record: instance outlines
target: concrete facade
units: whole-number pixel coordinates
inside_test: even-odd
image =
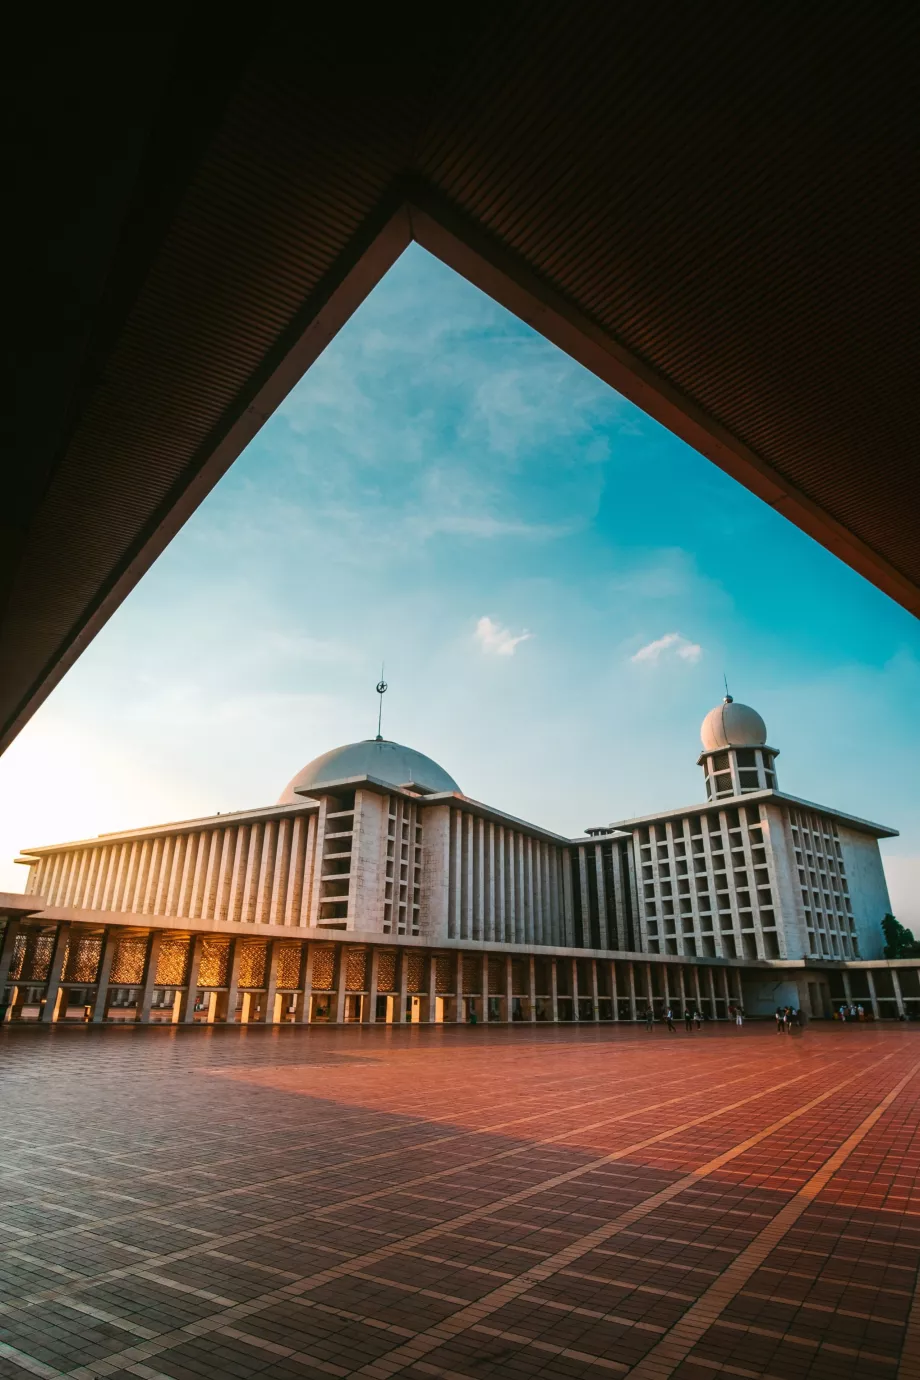
[[[29,877],[18,911],[10,902],[0,987],[46,987],[42,1010],[75,970],[98,1008],[100,989],[129,975],[141,1021],[155,1009],[158,990],[177,992],[177,1013],[207,990],[211,1019],[248,1019],[253,998],[266,1020],[287,991],[301,1019],[314,1019],[313,990],[336,993],[335,1020],[360,1007],[359,1019],[377,1019],[379,993],[402,1013],[411,990],[421,1019],[444,1019],[445,1002],[456,1014],[470,994],[501,1003],[495,1011],[555,1012],[569,1000],[575,1013],[608,1001],[621,1015],[651,1001],[708,1003],[714,1017],[741,993],[744,968],[865,961],[881,956],[881,921],[889,906],[877,840],[895,831],[784,794],[765,780],[775,758],[759,714],[728,699],[704,721],[702,763],[709,799],[703,804],[590,829],[579,839],[561,836],[466,797],[432,759],[378,739],[327,753],[294,777],[276,806],[24,850]],[[768,986],[796,981],[785,975],[748,981],[749,1000],[760,1005]],[[824,1009],[830,988],[826,983],[797,1004]],[[338,762],[355,775],[336,779]],[[8,1013],[23,1004],[7,996]],[[760,754],[751,768],[744,753]]]

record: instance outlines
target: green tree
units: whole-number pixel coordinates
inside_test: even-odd
[[[886,942],[883,952],[885,958],[894,959],[920,956],[920,944],[915,939],[912,931],[900,923],[895,916],[889,913],[884,918],[881,925]]]

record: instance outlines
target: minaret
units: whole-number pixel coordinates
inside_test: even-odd
[[[704,771],[708,799],[725,798],[778,787],[774,759],[779,755],[776,749],[767,746],[767,731],[763,719],[753,708],[734,701],[727,693],[722,703],[707,714],[701,726],[702,752],[697,761]]]

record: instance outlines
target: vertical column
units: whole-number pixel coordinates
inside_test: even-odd
[[[463,1009],[463,954],[459,950],[456,955],[455,972],[455,1022],[462,1023],[464,1018]]]
[[[300,1023],[310,1023],[312,1010],[312,988],[314,947],[309,941],[306,945],[306,953],[303,966],[303,988],[298,1016]]]
[[[344,1023],[345,1002],[346,998],[347,964],[347,947],[343,944],[338,944],[336,948],[336,968],[335,1021],[336,1025]]]
[[[727,972],[723,967],[720,972],[726,1011],[726,1016],[728,1016],[728,1007],[732,1004],[731,999]]]
[[[551,968],[551,1010],[553,1023],[558,1023],[558,993],[557,970],[557,960],[555,957],[550,960]]]
[[[654,1011],[654,991],[651,967],[650,963],[645,963],[645,969],[646,985],[647,1001],[648,1007]]]
[[[736,999],[739,1006],[743,1008],[743,995],[740,970],[734,970],[735,980],[737,995]]]
[[[852,1002],[852,991],[849,973],[844,969],[842,972],[842,979],[846,1004],[848,1008]]]
[[[225,1023],[235,1023],[238,995],[239,973],[242,950],[242,941],[238,938],[231,939],[227,984],[227,989],[219,1003],[218,1012],[218,1019]]]
[[[427,961],[427,1023],[435,1023],[437,1014],[437,958],[435,954],[429,953]]]
[[[268,1024],[278,1023],[280,1019],[280,1003],[277,991],[278,971],[280,956],[280,944],[276,941],[270,941],[268,945],[266,989],[264,995],[264,1002],[263,1023]]]
[[[711,967],[707,969],[708,988],[710,998],[712,1019],[717,1019],[717,1012],[715,988],[714,975]],[[699,975],[696,971],[697,1009],[702,1015],[702,1002],[700,994],[699,979]]]
[[[627,965],[630,1012],[630,1018],[634,1023],[637,1019],[637,1004],[634,963],[630,960]]]
[[[678,970],[679,997],[681,1008],[681,1014],[685,1013],[687,1006],[687,997],[684,965],[680,965]]]
[[[162,942],[162,934],[159,930],[150,935],[147,952],[143,981],[136,1019],[138,1023],[148,1024],[150,1020],[150,1013],[160,949]]]
[[[871,969],[865,969],[866,973],[873,1016],[875,1020],[880,1020],[880,1009],[873,974]]]
[[[101,1023],[105,1021],[107,1014],[109,980],[118,942],[118,931],[110,926],[104,933],[102,951],[96,978],[96,988],[91,1009],[91,1023]],[[3,985],[2,973],[0,973],[0,989]]]
[[[397,1023],[405,1023],[407,1019],[408,981],[408,959],[409,955],[407,949],[400,949],[398,956],[398,1011],[396,1017]]]
[[[528,962],[528,989],[529,1019],[532,1023],[536,1021],[536,992],[535,969],[535,955],[530,955]]]
[[[179,1013],[179,1022],[184,1023],[194,1023],[199,974],[202,951],[202,939],[201,935],[194,935],[192,939],[187,976],[187,983],[185,989],[180,998]]]
[[[481,959],[482,1015],[482,1022],[487,1023],[489,1019],[489,997],[490,993],[489,984],[489,968],[488,955],[484,952]]]
[[[507,1023],[512,1023],[513,1019],[513,967],[511,954],[505,956],[504,965],[505,987],[505,1009],[504,1018]]]
[[[615,1022],[620,1020],[619,1014],[618,995],[617,974],[615,961],[609,959],[609,976],[612,1011],[612,1018]]]
[[[897,970],[891,967],[890,971],[899,1017],[905,1016],[905,1007]]]
[[[592,958],[590,962],[591,997],[592,1003],[592,1018],[595,1022],[599,1021],[599,999],[597,965],[597,960]]]
[[[379,950],[375,944],[370,950],[370,969],[368,981],[367,1008],[363,1015],[363,1023],[376,1023],[376,1012],[379,964]]]
[[[572,1021],[577,1022],[580,1018],[578,976],[577,959],[573,958],[569,960],[571,967],[572,1012]]]
[[[61,995],[61,982],[70,934],[70,924],[62,923],[57,928],[46,985],[45,998],[40,1017],[42,1023],[53,1023],[57,1018]]]
[[[22,929],[21,922],[10,917],[7,922],[0,951],[0,1003],[2,1003],[4,990],[9,980],[9,974],[15,947],[15,942]],[[0,1021],[5,1018],[0,1015]]]

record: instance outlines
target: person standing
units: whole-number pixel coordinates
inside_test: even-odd
[[[744,1017],[742,1008],[740,1006],[735,1008],[735,1021],[736,1027],[742,1027]]]
[[[686,1007],[684,1013],[685,1030],[688,1032],[692,1032],[693,1026],[693,1013],[690,1007]]]
[[[783,1033],[785,1026],[784,1008],[777,1006],[775,1013],[775,1020],[777,1033]]]
[[[647,1031],[652,1031],[654,1022],[654,1013],[653,1008],[650,1003],[645,1010],[645,1027]]]
[[[673,1021],[673,1015],[672,1008],[668,1006],[665,1013],[665,1019],[669,1033],[676,1033],[676,1028]]]
[[[698,1008],[694,1006],[692,1014],[694,1025],[696,1029],[701,1029],[701,1025],[702,1021],[701,1014]]]

